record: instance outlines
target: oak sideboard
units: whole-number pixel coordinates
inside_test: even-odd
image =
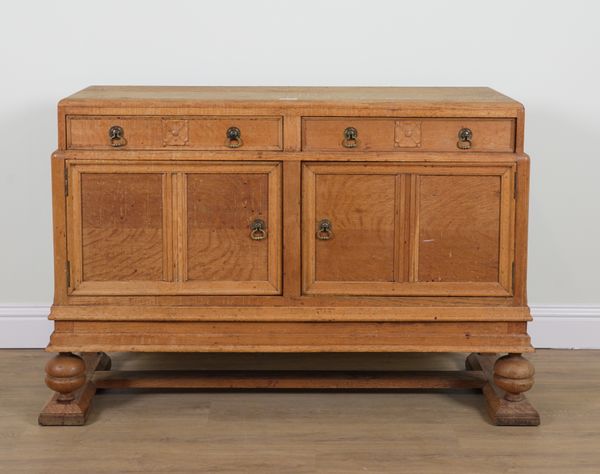
[[[124,388],[383,389],[420,388],[482,389],[492,421],[502,425],[537,425],[540,417],[523,394],[533,386],[534,368],[522,354],[533,351],[526,327],[531,318],[526,296],[529,159],[524,152],[524,110],[521,104],[489,88],[151,87],[91,86],[58,103],[58,149],[52,156],[55,295],[50,317],[55,326],[47,350],[56,354],[46,365],[46,383],[55,393],[38,418],[42,425],[83,425],[96,389]],[[112,370],[108,352],[294,352],[469,352],[464,370],[420,372],[220,371],[130,373]]]

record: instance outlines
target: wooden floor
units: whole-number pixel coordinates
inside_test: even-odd
[[[0,350],[0,473],[186,472],[319,473],[387,472],[434,473],[600,473],[600,351],[541,351],[531,356],[537,370],[537,382],[529,397],[542,416],[541,427],[494,427],[488,422],[482,395],[476,392],[327,393],[158,391],[150,392],[104,392],[97,394],[90,419],[85,427],[38,427],[37,414],[50,394],[43,384],[43,365],[50,355],[38,350]],[[465,357],[459,354],[415,355],[290,355],[113,354],[113,368],[213,368],[426,369],[461,369]]]

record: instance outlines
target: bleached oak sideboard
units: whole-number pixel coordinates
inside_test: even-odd
[[[538,425],[540,417],[522,394],[533,386],[534,368],[521,354],[533,351],[527,331],[526,273],[529,159],[523,152],[524,112],[521,104],[488,88],[305,88],[283,87],[105,87],[92,86],[61,101],[58,107],[59,148],[52,156],[55,273],[54,330],[47,350],[57,353],[46,366],[46,384],[56,393],[38,417],[42,425],[84,424],[96,388],[140,387],[377,389],[384,388],[482,388],[493,423],[515,425]],[[465,370],[425,372],[212,372],[130,373],[110,370],[109,352],[470,352]]]

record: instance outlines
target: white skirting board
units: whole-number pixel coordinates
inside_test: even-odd
[[[529,330],[534,346],[538,348],[595,349],[600,349],[600,306],[532,305],[531,309],[534,319],[529,325]],[[49,305],[0,305],[0,348],[42,348],[46,346],[52,329],[52,323],[46,319],[49,312]]]

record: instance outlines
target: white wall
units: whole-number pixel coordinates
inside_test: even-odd
[[[533,159],[529,292],[532,305],[564,305],[558,326],[568,330],[570,309],[586,304],[589,317],[600,317],[600,194],[597,177],[600,171],[600,36],[598,3],[591,1],[509,1],[497,2],[428,0],[408,2],[382,1],[211,1],[21,1],[3,3],[0,13],[0,170],[0,304],[9,315],[11,305],[47,305],[52,297],[52,265],[49,154],[56,146],[56,101],[90,84],[256,85],[489,85],[523,102],[527,110],[526,149]]]

